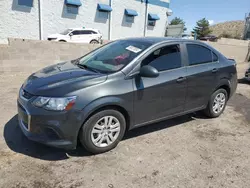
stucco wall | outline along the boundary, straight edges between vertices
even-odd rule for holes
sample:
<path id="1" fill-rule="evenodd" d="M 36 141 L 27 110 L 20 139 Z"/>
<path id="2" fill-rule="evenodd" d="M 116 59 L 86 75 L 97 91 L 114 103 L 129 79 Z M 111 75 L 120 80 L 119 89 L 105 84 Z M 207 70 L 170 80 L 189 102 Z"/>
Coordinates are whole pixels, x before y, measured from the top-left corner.
<path id="1" fill-rule="evenodd" d="M 43 0 L 42 11 L 43 39 L 46 39 L 49 34 L 59 33 L 68 28 L 75 27 L 90 27 L 101 30 L 104 39 L 108 39 L 109 33 L 109 21 L 110 13 L 97 11 L 97 3 L 109 4 L 109 0 L 81 0 L 82 6 L 75 8 L 70 8 L 64 4 L 64 0 Z M 26 2 L 33 1 L 33 7 L 18 5 L 18 0 L 0 0 L 0 41 L 9 37 L 32 39 L 39 39 L 39 17 L 38 0 L 20 0 Z M 112 0 L 113 11 L 112 12 L 112 39 L 115 39 L 127 37 L 138 37 L 143 36 L 144 32 L 145 16 L 145 1 L 137 0 Z M 158 14 L 160 18 L 156 23 L 155 27 L 147 26 L 147 36 L 164 36 L 167 18 L 166 14 L 167 8 L 163 6 L 169 0 L 149 0 L 148 11 L 150 13 Z M 136 10 L 139 15 L 135 17 L 133 22 L 128 21 L 127 15 L 125 17 L 124 11 L 126 8 Z"/>
<path id="2" fill-rule="evenodd" d="M 86 0 L 82 1 L 82 6 L 78 7 L 78 14 L 70 13 L 72 11 L 76 11 L 77 8 L 70 8 L 70 11 L 68 8 L 61 0 L 45 0 L 43 3 L 43 7 L 47 7 L 43 11 L 44 38 L 47 38 L 48 35 L 60 32 L 68 28 L 72 28 L 89 27 L 99 29 L 103 35 L 103 39 L 108 39 L 109 17 L 108 19 L 109 13 L 105 13 L 97 11 L 97 3 L 109 4 L 109 0 Z"/>
<path id="3" fill-rule="evenodd" d="M 150 4 L 149 3 L 148 9 L 148 13 L 157 14 L 160 18 L 160 20 L 157 20 L 155 26 L 147 26 L 146 35 L 147 36 L 164 36 L 165 34 L 165 29 L 167 25 L 168 18 L 166 14 L 168 8 L 156 5 Z M 160 0 L 163 2 L 170 2 L 167 0 Z"/>
<path id="4" fill-rule="evenodd" d="M 124 1 L 118 0 L 113 0 L 113 9 L 114 9 L 112 17 L 113 17 L 112 24 L 112 39 L 116 39 L 128 37 L 142 37 L 144 33 L 145 13 L 145 3 L 139 2 L 141 1 L 129 0 Z M 126 10 L 124 9 L 129 9 L 136 10 L 138 14 L 138 16 L 133 17 L 129 17 L 125 15 L 124 11 Z"/>
<path id="5" fill-rule="evenodd" d="M 9 37 L 24 38 L 35 39 L 39 39 L 39 22 L 38 5 L 38 1 L 34 0 L 33 5 L 33 7 L 24 6 L 18 5 L 18 0 L 1 0 L 0 3 L 0 42 Z"/>

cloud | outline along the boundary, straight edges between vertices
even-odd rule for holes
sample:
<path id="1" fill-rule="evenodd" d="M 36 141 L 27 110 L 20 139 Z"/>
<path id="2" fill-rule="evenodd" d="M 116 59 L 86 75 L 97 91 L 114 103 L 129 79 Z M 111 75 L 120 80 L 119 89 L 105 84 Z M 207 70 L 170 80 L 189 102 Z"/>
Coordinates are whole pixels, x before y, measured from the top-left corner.
<path id="1" fill-rule="evenodd" d="M 214 20 L 208 20 L 209 24 L 212 25 L 214 24 Z"/>

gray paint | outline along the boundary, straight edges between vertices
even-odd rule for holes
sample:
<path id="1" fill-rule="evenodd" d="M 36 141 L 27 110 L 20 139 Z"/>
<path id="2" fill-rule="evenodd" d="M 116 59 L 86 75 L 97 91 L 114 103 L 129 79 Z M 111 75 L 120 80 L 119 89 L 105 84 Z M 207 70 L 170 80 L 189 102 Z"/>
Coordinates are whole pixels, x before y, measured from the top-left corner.
<path id="1" fill-rule="evenodd" d="M 51 143 L 49 140 L 40 140 L 39 137 L 36 138 L 24 131 L 27 136 L 34 140 L 58 147 L 74 148 L 76 146 L 78 133 L 81 126 L 90 115 L 98 109 L 106 106 L 113 105 L 117 106 L 123 109 L 129 115 L 128 130 L 143 125 L 203 109 L 206 107 L 208 100 L 213 92 L 221 86 L 229 88 L 230 96 L 236 91 L 237 81 L 237 75 L 235 62 L 227 59 L 221 54 L 209 46 L 199 42 L 184 40 L 171 40 L 164 38 L 137 38 L 136 40 L 143 40 L 152 44 L 137 60 L 131 62 L 135 68 L 131 71 L 120 71 L 106 75 L 93 72 L 78 68 L 69 62 L 63 63 L 48 67 L 36 73 L 31 75 L 23 85 L 23 89 L 33 95 L 41 96 L 56 96 L 60 97 L 67 96 L 77 96 L 76 103 L 72 110 L 65 112 L 52 112 L 32 106 L 32 102 L 37 96 L 33 96 L 29 99 L 24 99 L 21 95 L 18 100 L 22 107 L 18 106 L 19 112 L 23 107 L 31 116 L 31 123 L 28 128 L 35 131 L 37 123 L 41 128 L 49 127 L 57 131 L 62 138 Z M 176 69 L 161 71 L 157 78 L 146 78 L 134 73 L 139 72 L 141 60 L 145 58 L 150 53 L 157 49 L 172 44 L 180 44 L 182 56 L 182 67 Z M 204 70 L 204 65 L 189 66 L 187 50 L 185 44 L 192 43 L 202 45 L 208 48 L 218 55 L 218 62 L 208 63 Z M 22 119 L 24 115 L 21 111 L 18 118 Z M 215 68 L 219 70 L 215 73 L 211 71 Z M 135 75 L 126 80 L 127 75 Z M 181 76 L 187 78 L 180 81 Z"/>

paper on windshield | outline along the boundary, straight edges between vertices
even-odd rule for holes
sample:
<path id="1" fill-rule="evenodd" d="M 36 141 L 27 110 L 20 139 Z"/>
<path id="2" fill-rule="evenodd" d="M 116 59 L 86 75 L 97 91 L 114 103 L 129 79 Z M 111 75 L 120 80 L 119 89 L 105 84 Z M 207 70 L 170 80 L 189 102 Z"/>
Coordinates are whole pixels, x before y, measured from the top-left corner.
<path id="1" fill-rule="evenodd" d="M 141 51 L 141 49 L 133 46 L 131 45 L 126 48 L 126 49 L 132 52 L 137 53 Z"/>

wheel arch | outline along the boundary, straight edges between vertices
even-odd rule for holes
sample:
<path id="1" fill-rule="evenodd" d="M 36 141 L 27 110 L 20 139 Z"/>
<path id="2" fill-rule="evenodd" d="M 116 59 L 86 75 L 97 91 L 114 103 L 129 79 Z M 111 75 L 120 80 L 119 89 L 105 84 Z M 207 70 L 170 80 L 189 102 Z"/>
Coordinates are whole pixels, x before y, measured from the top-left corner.
<path id="1" fill-rule="evenodd" d="M 91 39 L 89 43 L 92 43 L 90 42 L 95 41 L 99 44 L 99 41 L 96 39 Z"/>
<path id="2" fill-rule="evenodd" d="M 227 79 L 221 79 L 220 83 L 219 84 L 214 91 L 214 92 L 219 89 L 221 88 L 226 90 L 228 95 L 228 98 L 230 98 L 231 94 L 231 84 L 229 80 Z"/>
<path id="3" fill-rule="evenodd" d="M 126 121 L 126 130 L 129 130 L 131 125 L 131 120 L 132 118 L 131 113 L 128 109 L 128 106 L 124 105 L 127 103 L 121 99 L 117 97 L 106 97 L 94 101 L 92 102 L 82 109 L 83 113 L 82 124 L 79 128 L 78 133 L 78 137 L 79 135 L 80 130 L 84 124 L 92 115 L 97 113 L 103 110 L 110 109 L 116 110 L 120 112 L 124 117 Z"/>

